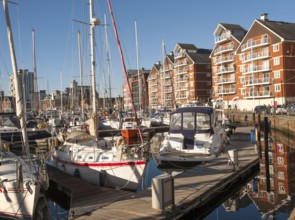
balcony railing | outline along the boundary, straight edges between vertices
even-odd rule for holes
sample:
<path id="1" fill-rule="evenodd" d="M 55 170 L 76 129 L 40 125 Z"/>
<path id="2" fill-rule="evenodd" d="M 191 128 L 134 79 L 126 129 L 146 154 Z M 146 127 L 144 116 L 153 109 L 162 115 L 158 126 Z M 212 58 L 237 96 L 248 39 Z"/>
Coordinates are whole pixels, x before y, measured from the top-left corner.
<path id="1" fill-rule="evenodd" d="M 259 53 L 249 54 L 246 56 L 245 56 L 243 60 L 242 59 L 243 63 L 244 63 L 256 60 L 270 58 L 270 54 L 267 50 L 267 52 L 263 52 Z"/>
<path id="2" fill-rule="evenodd" d="M 233 62 L 234 58 L 234 56 L 230 56 L 224 57 L 220 56 L 222 57 L 216 59 L 215 61 L 215 65 L 217 65 L 223 63 L 229 62 Z"/>
<path id="3" fill-rule="evenodd" d="M 231 38 L 230 39 L 231 34 L 230 31 L 228 31 L 219 36 L 215 36 L 215 44 L 218 43 L 222 42 L 223 41 L 230 40 Z"/>
<path id="4" fill-rule="evenodd" d="M 182 77 L 184 78 L 179 78 L 175 80 L 175 83 L 187 82 L 189 79 L 188 77 Z"/>
<path id="5" fill-rule="evenodd" d="M 188 73 L 188 69 L 186 68 L 184 69 L 176 70 L 175 73 L 175 75 L 187 74 Z"/>
<path id="6" fill-rule="evenodd" d="M 179 53 L 175 52 L 174 57 L 174 59 L 177 59 L 185 56 L 185 55 L 184 51 L 183 53 Z"/>
<path id="7" fill-rule="evenodd" d="M 154 86 L 158 84 L 158 82 L 153 82 L 149 83 L 149 86 Z"/>
<path id="8" fill-rule="evenodd" d="M 184 91 L 188 90 L 188 86 L 187 85 L 185 86 L 177 86 L 175 90 L 178 91 Z"/>
<path id="9" fill-rule="evenodd" d="M 261 85 L 266 84 L 270 84 L 270 78 L 259 78 L 257 79 L 252 79 L 244 81 L 243 85 L 246 86 Z"/>
<path id="10" fill-rule="evenodd" d="M 226 73 L 230 73 L 235 71 L 234 67 L 224 67 L 220 68 L 217 68 L 217 70 L 215 74 L 216 75 L 218 75 Z"/>
<path id="11" fill-rule="evenodd" d="M 241 46 L 241 50 L 243 51 L 253 48 L 262 46 L 267 45 L 271 43 L 270 41 L 271 40 L 267 38 L 263 38 L 261 39 L 255 40 L 251 40 Z"/>
<path id="12" fill-rule="evenodd" d="M 174 98 L 179 99 L 187 99 L 189 97 L 186 95 L 178 95 Z"/>
<path id="13" fill-rule="evenodd" d="M 214 51 L 214 55 L 216 55 L 224 52 L 228 52 L 234 50 L 234 46 L 235 45 L 231 44 L 226 46 L 221 46 L 217 49 Z"/>
<path id="14" fill-rule="evenodd" d="M 178 61 L 174 63 L 174 68 L 181 66 L 187 65 L 187 61 Z"/>
<path id="15" fill-rule="evenodd" d="M 256 91 L 252 92 L 247 92 L 243 94 L 244 98 L 260 98 L 273 97 L 272 92 L 268 91 Z"/>
<path id="16" fill-rule="evenodd" d="M 173 70 L 169 67 L 162 68 L 161 66 L 160 70 L 161 72 L 165 72 Z"/>
<path id="17" fill-rule="evenodd" d="M 218 84 L 222 84 L 235 83 L 236 81 L 235 82 L 235 77 L 229 77 L 231 78 L 226 78 L 218 79 L 215 81 L 217 85 Z"/>
<path id="18" fill-rule="evenodd" d="M 270 65 L 255 65 L 257 66 L 253 66 L 251 67 L 245 68 L 241 71 L 243 75 L 245 75 L 258 72 L 262 72 L 271 71 Z"/>
<path id="19" fill-rule="evenodd" d="M 153 80 L 157 79 L 157 76 L 153 75 L 150 75 L 148 79 L 149 80 Z"/>
<path id="20" fill-rule="evenodd" d="M 234 88 L 224 88 L 217 91 L 217 92 L 219 95 L 224 94 L 232 94 L 236 93 L 236 89 Z"/>
<path id="21" fill-rule="evenodd" d="M 167 79 L 171 78 L 171 75 L 169 74 L 163 74 L 161 77 L 161 79 Z"/>

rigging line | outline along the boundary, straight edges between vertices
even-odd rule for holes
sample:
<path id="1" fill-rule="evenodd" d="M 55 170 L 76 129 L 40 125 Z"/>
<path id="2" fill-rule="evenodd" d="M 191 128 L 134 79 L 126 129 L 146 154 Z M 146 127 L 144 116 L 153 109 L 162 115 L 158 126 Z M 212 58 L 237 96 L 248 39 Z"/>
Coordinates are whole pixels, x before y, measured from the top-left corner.
<path id="1" fill-rule="evenodd" d="M 135 108 L 134 103 L 133 96 L 130 84 L 128 78 L 128 74 L 126 68 L 124 59 L 120 42 L 117 30 L 116 25 L 113 14 L 110 0 L 108 0 L 108 4 L 110 13 L 113 26 L 114 31 L 115 33 L 117 44 L 119 50 L 121 61 L 122 66 L 124 73 L 126 82 L 129 90 L 129 95 L 130 93 L 132 107 L 134 112 L 135 118 L 137 125 L 137 127 L 140 137 L 142 145 L 144 143 L 141 130 L 140 127 L 140 123 L 137 116 L 137 112 Z"/>
<path id="2" fill-rule="evenodd" d="M 19 5 L 17 2 L 17 11 L 16 9 L 17 13 L 17 25 L 18 33 L 19 49 L 20 57 L 22 69 L 24 69 L 24 67 L 22 55 L 22 48 L 21 33 L 20 26 L 19 11 Z"/>

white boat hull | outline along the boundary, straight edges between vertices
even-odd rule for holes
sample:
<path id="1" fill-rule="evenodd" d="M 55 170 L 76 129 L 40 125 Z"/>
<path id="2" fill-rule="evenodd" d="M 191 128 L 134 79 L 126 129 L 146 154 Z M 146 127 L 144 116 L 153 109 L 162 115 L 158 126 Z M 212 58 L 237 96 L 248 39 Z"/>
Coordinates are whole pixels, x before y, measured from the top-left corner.
<path id="1" fill-rule="evenodd" d="M 51 160 L 46 163 L 62 171 L 67 173 L 81 178 L 86 181 L 96 185 L 98 185 L 115 188 L 136 191 L 136 190 L 145 170 L 146 164 L 147 162 L 143 160 L 134 161 L 130 162 L 95 162 L 91 163 L 75 162 L 68 161 L 60 159 L 54 156 L 52 156 Z"/>

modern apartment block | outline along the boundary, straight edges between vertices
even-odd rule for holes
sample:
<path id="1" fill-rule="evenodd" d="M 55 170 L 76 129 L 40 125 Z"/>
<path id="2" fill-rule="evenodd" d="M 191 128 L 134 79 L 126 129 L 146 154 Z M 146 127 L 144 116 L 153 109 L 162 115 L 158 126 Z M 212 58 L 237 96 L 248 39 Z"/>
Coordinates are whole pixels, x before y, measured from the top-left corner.
<path id="1" fill-rule="evenodd" d="M 214 32 L 215 40 L 215 46 L 210 56 L 212 64 L 212 77 L 213 81 L 212 94 L 212 101 L 225 105 L 234 107 L 238 107 L 239 94 L 239 90 L 237 84 L 238 79 L 236 75 L 236 66 L 237 58 L 235 57 L 235 53 L 241 42 L 247 32 L 244 28 L 239 25 L 234 24 L 230 24 L 220 23 Z"/>
<path id="2" fill-rule="evenodd" d="M 212 79 L 211 74 L 211 62 L 209 56 L 211 50 L 205 49 L 198 49 L 194 44 L 188 44 L 178 43 L 170 54 L 165 57 L 162 64 L 159 62 L 153 66 L 148 78 L 149 94 L 149 109 L 172 109 L 178 106 L 192 102 L 198 101 L 203 102 L 207 102 L 211 94 Z"/>
<path id="3" fill-rule="evenodd" d="M 295 101 L 295 90 L 291 88 L 294 87 L 295 81 L 295 23 L 291 23 L 278 21 L 270 21 L 267 14 L 262 14 L 260 18 L 255 20 L 250 28 L 243 38 L 242 37 L 244 31 L 237 25 L 225 25 L 219 24 L 214 34 L 217 40 L 216 46 L 211 55 L 213 70 L 213 98 L 215 101 L 222 100 L 226 107 L 236 107 L 240 109 L 253 110 L 256 105 L 268 105 L 275 106 L 278 104 L 283 104 Z M 227 41 L 223 38 L 228 38 L 227 30 L 232 40 Z M 219 58 L 223 59 L 219 66 Z M 239 34 L 236 38 L 234 33 Z M 239 43 L 237 39 L 242 39 Z M 231 59 L 234 54 L 234 60 Z M 222 56 L 217 56 L 222 53 Z"/>
<path id="4" fill-rule="evenodd" d="M 150 70 L 145 70 L 144 68 L 140 70 L 128 70 L 128 79 L 131 89 L 134 105 L 137 111 L 138 110 L 143 110 L 147 108 L 148 104 L 148 92 L 147 79 L 150 72 Z M 132 108 L 131 96 L 129 90 L 128 86 L 126 82 L 124 82 L 123 87 L 123 101 L 124 109 L 127 110 L 131 110 Z"/>

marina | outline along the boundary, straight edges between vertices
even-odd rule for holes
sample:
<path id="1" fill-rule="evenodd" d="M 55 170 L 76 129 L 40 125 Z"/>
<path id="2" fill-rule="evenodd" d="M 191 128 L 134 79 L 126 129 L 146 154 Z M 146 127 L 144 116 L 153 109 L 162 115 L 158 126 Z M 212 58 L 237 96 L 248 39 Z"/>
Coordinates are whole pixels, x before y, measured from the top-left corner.
<path id="1" fill-rule="evenodd" d="M 216 198 L 218 192 L 223 191 L 235 183 L 244 179 L 248 179 L 258 172 L 259 159 L 254 146 L 250 141 L 250 133 L 251 127 L 237 127 L 230 140 L 229 150 L 234 149 L 238 150 L 238 164 L 229 163 L 229 158 L 228 154 L 221 155 L 214 161 L 196 166 L 190 169 L 177 169 L 173 172 L 173 168 L 161 175 L 173 176 L 174 183 L 173 188 L 169 193 L 174 193 L 173 207 L 166 207 L 162 209 L 156 209 L 152 208 L 152 191 L 152 187 L 136 192 L 129 192 L 102 187 L 98 187 L 96 191 L 89 187 L 76 187 L 81 185 L 80 179 L 73 177 L 69 179 L 64 177 L 61 179 L 60 172 L 51 170 L 48 171 L 50 179 L 71 196 L 71 206 L 69 212 L 72 219 L 105 219 L 109 218 L 114 219 L 136 219 L 140 218 L 147 219 L 168 219 L 170 218 L 179 219 L 191 213 L 195 209 L 210 203 Z M 104 192 L 99 196 L 95 196 L 95 192 Z M 70 179 L 72 178 L 77 179 L 77 182 Z"/>

